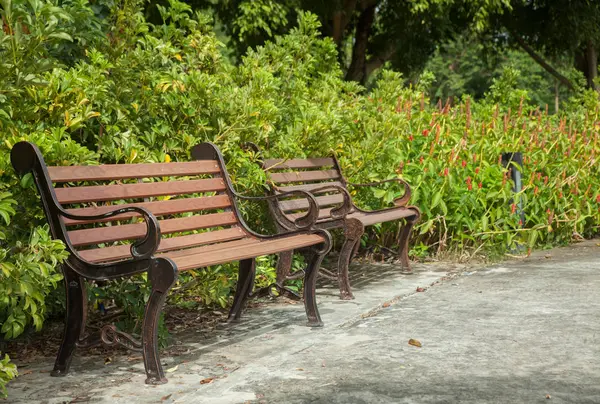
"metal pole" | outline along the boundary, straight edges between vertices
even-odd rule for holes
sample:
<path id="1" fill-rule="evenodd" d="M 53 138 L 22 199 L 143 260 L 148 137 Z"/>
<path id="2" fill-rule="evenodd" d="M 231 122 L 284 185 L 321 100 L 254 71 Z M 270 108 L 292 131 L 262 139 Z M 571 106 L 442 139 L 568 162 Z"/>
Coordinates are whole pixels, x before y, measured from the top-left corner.
<path id="1" fill-rule="evenodd" d="M 511 178 L 513 182 L 513 193 L 517 193 L 521 192 L 522 188 L 522 183 L 521 168 L 523 164 L 523 157 L 521 152 L 508 152 L 502 154 L 502 160 L 503 166 L 510 170 L 511 174 Z M 525 217 L 521 198 L 520 197 L 517 208 L 521 221 L 521 227 L 523 227 L 525 223 Z M 515 203 L 513 199 L 511 203 Z"/>

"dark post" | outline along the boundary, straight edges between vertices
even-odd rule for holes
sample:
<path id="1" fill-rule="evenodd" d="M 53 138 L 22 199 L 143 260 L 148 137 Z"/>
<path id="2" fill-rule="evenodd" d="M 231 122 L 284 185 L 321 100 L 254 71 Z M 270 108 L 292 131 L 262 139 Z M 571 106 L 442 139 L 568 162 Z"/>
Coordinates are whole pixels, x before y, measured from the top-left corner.
<path id="1" fill-rule="evenodd" d="M 503 166 L 509 169 L 511 174 L 511 178 L 513 182 L 513 192 L 516 193 L 520 192 L 522 189 L 522 185 L 521 168 L 523 164 L 523 157 L 521 152 L 508 152 L 502 154 L 502 162 Z M 517 209 L 520 216 L 521 222 L 523 227 L 525 221 L 525 217 L 522 204 L 522 200 L 520 198 Z"/>

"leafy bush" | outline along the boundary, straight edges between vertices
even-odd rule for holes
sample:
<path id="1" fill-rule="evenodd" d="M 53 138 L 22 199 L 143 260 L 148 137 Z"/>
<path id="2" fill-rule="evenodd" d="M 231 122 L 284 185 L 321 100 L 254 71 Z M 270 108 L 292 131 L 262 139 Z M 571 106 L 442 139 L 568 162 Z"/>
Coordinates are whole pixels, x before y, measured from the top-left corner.
<path id="1" fill-rule="evenodd" d="M 3 359 L 0 360 L 0 398 L 4 398 L 7 394 L 6 389 L 6 383 L 16 377 L 18 373 L 15 364 L 11 363 L 8 355 L 5 355 Z"/>
<path id="2" fill-rule="evenodd" d="M 424 215 L 414 234 L 414 255 L 450 250 L 466 254 L 482 251 L 500 254 L 510 251 L 516 241 L 532 247 L 568 243 L 575 233 L 585 237 L 597 233 L 600 211 L 598 152 L 599 111 L 597 94 L 583 93 L 562 115 L 552 116 L 529 105 L 526 92 L 514 88 L 515 71 L 507 70 L 483 101 L 475 103 L 467 98 L 455 105 L 430 105 L 425 89 L 433 78 L 429 75 L 416 88 L 407 88 L 400 74 L 382 70 L 371 91 L 344 80 L 333 41 L 319 37 L 317 18 L 309 13 L 300 17 L 297 28 L 248 53 L 236 67 L 220 56 L 220 45 L 206 16 L 192 12 L 187 4 L 174 0 L 159 9 L 163 22 L 155 26 L 144 21 L 139 0 L 128 0 L 118 7 L 95 13 L 86 1 L 63 2 L 61 8 L 45 0 L 1 2 L 3 20 L 30 27 L 17 37 L 15 29 L 0 31 L 0 53 L 17 56 L 0 63 L 0 130 L 3 137 L 0 149 L 0 321 L 5 338 L 15 338 L 31 323 L 39 329 L 46 313 L 47 297 L 61 277 L 55 268 L 66 256 L 60 244 L 50 239 L 31 178 L 18 181 L 8 161 L 10 147 L 22 138 L 37 143 L 50 165 L 187 161 L 191 146 L 206 140 L 216 142 L 223 151 L 236 187 L 260 195 L 267 179 L 256 163 L 257 156 L 240 148 L 248 140 L 260 145 L 265 157 L 298 157 L 336 154 L 348 179 L 357 182 L 403 177 L 413 185 L 412 204 L 419 206 Z M 236 265 L 224 265 L 181 276 L 182 295 L 194 295 L 201 305 L 227 306 L 235 281 Z M 147 288 L 143 277 L 89 292 L 94 299 L 113 299 L 134 317 L 141 312 Z M 499 163 L 501 152 L 524 151 L 524 188 L 513 196 L 508 170 Z M 402 190 L 391 186 L 373 190 L 351 190 L 364 208 L 378 208 L 391 202 Z M 366 247 L 395 246 L 398 223 L 372 226 L 362 242 Z M 243 204 L 250 225 L 261 232 L 270 228 L 266 207 Z M 259 259 L 257 282 L 266 286 L 274 279 L 273 258 Z M 10 7 L 35 18 L 6 18 Z M 516 207 L 521 201 L 526 219 L 521 223 Z M 93 24 L 83 26 L 78 15 L 89 16 Z"/>

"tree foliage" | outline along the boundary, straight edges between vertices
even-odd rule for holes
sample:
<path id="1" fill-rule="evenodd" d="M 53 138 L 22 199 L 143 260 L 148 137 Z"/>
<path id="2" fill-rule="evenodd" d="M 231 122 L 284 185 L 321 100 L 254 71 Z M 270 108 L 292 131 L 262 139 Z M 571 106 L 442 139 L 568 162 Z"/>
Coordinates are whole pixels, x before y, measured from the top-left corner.
<path id="1" fill-rule="evenodd" d="M 489 28 L 496 36 L 499 43 L 518 47 L 524 50 L 538 63 L 557 78 L 565 86 L 573 89 L 577 84 L 561 73 L 560 66 L 565 66 L 563 59 L 567 59 L 566 67 L 573 66 L 585 76 L 588 88 L 597 88 L 595 81 L 598 74 L 598 63 L 600 40 L 600 3 L 593 0 L 511 0 L 511 12 L 491 16 Z"/>
<path id="2" fill-rule="evenodd" d="M 596 94 L 581 92 L 560 115 L 550 115 L 531 104 L 527 91 L 519 89 L 519 72 L 506 68 L 481 100 L 466 98 L 452 105 L 430 105 L 427 90 L 434 79 L 430 74 L 408 88 L 402 74 L 383 68 L 374 78 L 370 90 L 349 80 L 340 59 L 340 45 L 333 36 L 323 36 L 323 17 L 309 12 L 297 12 L 297 20 L 284 36 L 271 29 L 272 39 L 246 52 L 235 65 L 223 56 L 209 16 L 177 0 L 160 5 L 149 23 L 143 1 L 133 0 L 92 6 L 83 0 L 57 5 L 51 0 L 3 1 L 1 10 L 5 27 L 0 33 L 0 55 L 11 55 L 0 62 L 0 217 L 0 316 L 4 338 L 13 338 L 33 327 L 39 328 L 56 298 L 52 293 L 61 276 L 57 266 L 66 257 L 61 244 L 50 239 L 31 177 L 18 180 L 8 161 L 11 146 L 22 139 L 38 143 L 49 165 L 189 161 L 189 149 L 198 142 L 213 141 L 223 150 L 236 187 L 250 193 L 262 194 L 266 177 L 256 164 L 258 157 L 240 147 L 249 140 L 261 146 L 265 157 L 283 158 L 337 155 L 347 176 L 354 182 L 403 177 L 414 186 L 412 203 L 422 208 L 424 214 L 413 241 L 412 256 L 449 250 L 463 254 L 479 251 L 501 254 L 517 241 L 530 247 L 567 243 L 575 232 L 586 237 L 595 233 L 600 216 L 599 176 L 597 160 L 600 111 Z M 236 266 L 223 264 L 201 271 L 188 271 L 179 278 L 185 292 L 172 298 L 179 305 L 183 295 L 192 295 L 201 306 L 227 306 L 235 280 Z M 143 308 L 147 288 L 143 276 L 101 289 L 92 284 L 91 298 L 112 300 L 134 318 Z M 507 169 L 498 162 L 499 153 L 509 150 L 525 151 L 525 186 L 517 196 L 512 193 Z M 367 209 L 385 206 L 403 191 L 392 186 L 370 191 L 352 190 L 359 203 Z M 395 246 L 398 223 L 372 226 L 362 242 L 370 249 Z M 254 228 L 266 232 L 270 227 L 266 207 L 242 206 Z M 273 257 L 260 259 L 256 283 L 267 286 L 274 278 Z M 526 212 L 525 223 L 515 214 L 514 203 L 522 200 Z M 74 14 L 88 16 L 93 23 L 83 25 Z M 0 370 L 1 384 L 14 374 Z M 429 3 L 427 10 L 446 3 Z M 294 12 L 285 8 L 287 22 Z"/>

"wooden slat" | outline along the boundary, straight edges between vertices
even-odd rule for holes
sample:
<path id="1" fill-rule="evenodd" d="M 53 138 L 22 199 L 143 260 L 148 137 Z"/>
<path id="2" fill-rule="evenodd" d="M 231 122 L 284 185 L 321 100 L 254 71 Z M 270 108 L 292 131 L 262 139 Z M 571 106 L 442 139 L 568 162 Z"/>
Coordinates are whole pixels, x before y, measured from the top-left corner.
<path id="1" fill-rule="evenodd" d="M 292 159 L 288 160 L 278 159 L 268 159 L 263 162 L 263 167 L 267 170 L 293 169 L 304 168 L 312 168 L 331 167 L 335 164 L 333 158 L 311 158 L 307 159 Z"/>
<path id="2" fill-rule="evenodd" d="M 355 213 L 356 217 L 366 226 L 400 219 L 410 217 L 415 215 L 415 211 L 408 209 L 401 208 L 397 209 L 388 210 L 383 212 L 376 212 L 367 214 L 360 212 Z"/>
<path id="3" fill-rule="evenodd" d="M 410 217 L 415 215 L 415 211 L 410 209 L 400 208 L 396 209 L 392 209 L 379 212 L 366 213 L 358 211 L 354 211 L 345 217 L 349 218 L 354 218 L 358 219 L 366 226 L 400 219 Z M 319 216 L 319 220 L 326 220 L 330 218 L 332 208 L 320 209 Z M 305 215 L 305 213 L 293 213 L 286 215 L 290 220 L 294 220 Z"/>
<path id="4" fill-rule="evenodd" d="M 331 210 L 334 208 L 323 208 L 318 211 L 320 212 L 319 213 L 318 220 L 323 220 L 330 219 L 331 217 Z M 298 213 L 292 213 L 285 215 L 291 220 L 295 220 L 306 215 L 306 212 L 300 212 Z"/>
<path id="5" fill-rule="evenodd" d="M 283 201 L 279 203 L 280 208 L 285 212 L 303 209 L 307 209 L 309 206 L 308 200 L 305 198 L 299 198 L 299 199 Z M 319 207 L 331 206 L 333 205 L 342 204 L 344 201 L 344 196 L 340 193 L 333 195 L 320 196 L 315 198 L 317 202 Z"/>
<path id="6" fill-rule="evenodd" d="M 244 238 L 247 234 L 238 227 L 221 230 L 218 230 L 201 233 L 168 238 L 163 238 L 159 246 L 158 252 L 164 252 L 202 245 L 225 242 Z M 96 263 L 101 262 L 114 261 L 131 258 L 130 248 L 130 244 L 122 245 L 101 248 L 97 248 L 79 251 L 79 255 L 87 261 Z"/>
<path id="7" fill-rule="evenodd" d="M 68 232 L 69 239 L 74 246 L 78 246 L 98 244 L 108 242 L 137 239 L 143 237 L 146 233 L 146 223 L 138 223 L 136 224 L 131 224 L 93 228 L 89 229 L 75 230 Z M 230 212 L 202 215 L 197 215 L 189 217 L 159 220 L 160 228 L 162 234 L 166 234 L 178 232 L 182 232 L 206 228 L 232 225 L 238 223 L 234 214 Z"/>
<path id="8" fill-rule="evenodd" d="M 291 191 L 300 190 L 311 192 L 316 189 L 321 188 L 328 185 L 332 185 L 341 187 L 345 188 L 341 182 L 337 181 L 332 181 L 330 182 L 325 182 L 306 184 L 287 186 L 278 187 L 277 190 L 279 192 L 287 192 Z M 331 191 L 320 191 L 319 193 L 333 192 Z"/>
<path id="9" fill-rule="evenodd" d="M 270 240 L 262 240 L 259 242 L 248 245 L 243 248 L 232 248 L 226 243 L 219 244 L 222 248 L 205 252 L 197 250 L 195 254 L 180 257 L 174 256 L 173 260 L 180 271 L 235 261 L 297 249 L 321 243 L 325 240 L 321 236 L 314 234 L 304 234 L 289 237 L 277 238 Z M 169 257 L 168 253 L 164 255 Z"/>
<path id="10" fill-rule="evenodd" d="M 211 178 L 209 179 L 144 183 L 89 186 L 62 188 L 55 188 L 56 196 L 61 204 L 95 202 L 115 200 L 143 198 L 156 196 L 173 195 L 219 191 L 225 191 L 225 185 L 222 179 L 218 178 Z"/>
<path id="11" fill-rule="evenodd" d="M 228 195 L 216 195 L 216 196 L 192 198 L 175 199 L 142 203 L 113 205 L 74 209 L 68 209 L 68 212 L 79 215 L 97 215 L 113 211 L 120 208 L 131 207 L 142 207 L 147 209 L 157 217 L 188 212 L 195 212 L 204 210 L 219 209 L 225 208 L 231 206 L 231 202 Z M 140 216 L 136 211 L 115 216 L 107 219 L 86 221 L 82 220 L 75 220 L 64 218 L 65 225 L 73 225 L 116 221 Z"/>
<path id="12" fill-rule="evenodd" d="M 172 259 L 191 255 L 195 255 L 199 253 L 205 253 L 213 251 L 221 250 L 224 248 L 222 242 L 217 244 L 205 245 L 197 247 L 183 249 L 179 249 L 168 252 L 163 254 L 159 254 L 158 256 L 167 256 Z M 230 249 L 233 248 L 246 248 L 252 244 L 256 244 L 261 241 L 253 237 L 246 237 L 238 239 L 227 242 L 226 248 Z"/>
<path id="13" fill-rule="evenodd" d="M 182 176 L 219 173 L 220 169 L 216 160 L 201 160 L 203 161 L 163 163 L 125 164 L 99 165 L 97 166 L 61 166 L 47 167 L 53 182 L 96 181 L 114 180 L 140 178 L 172 176 Z"/>
<path id="14" fill-rule="evenodd" d="M 324 170 L 322 171 L 309 171 L 291 172 L 287 172 L 273 173 L 269 175 L 270 179 L 275 183 L 283 183 L 306 182 L 328 180 L 341 178 L 337 170 Z"/>

